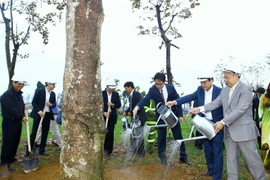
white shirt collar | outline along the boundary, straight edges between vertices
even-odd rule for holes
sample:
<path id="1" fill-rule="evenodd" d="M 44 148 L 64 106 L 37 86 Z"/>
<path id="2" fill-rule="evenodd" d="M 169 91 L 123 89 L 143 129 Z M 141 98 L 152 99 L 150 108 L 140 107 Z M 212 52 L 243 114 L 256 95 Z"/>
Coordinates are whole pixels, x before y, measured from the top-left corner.
<path id="1" fill-rule="evenodd" d="M 130 96 L 132 96 L 134 91 L 134 89 L 133 89 L 130 94 Z"/>
<path id="2" fill-rule="evenodd" d="M 212 95 L 213 89 L 213 84 L 210 89 L 208 91 L 204 90 L 206 94 L 207 93 L 211 93 Z"/>

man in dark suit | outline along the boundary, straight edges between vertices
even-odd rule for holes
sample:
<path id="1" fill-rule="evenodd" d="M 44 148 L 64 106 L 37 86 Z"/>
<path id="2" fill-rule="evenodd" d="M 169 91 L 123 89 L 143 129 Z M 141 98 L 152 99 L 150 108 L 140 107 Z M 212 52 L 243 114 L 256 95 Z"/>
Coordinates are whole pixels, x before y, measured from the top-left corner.
<path id="1" fill-rule="evenodd" d="M 223 158 L 223 145 L 224 131 L 222 130 L 216 134 L 212 140 L 204 139 L 205 157 L 206 161 L 208 170 L 203 176 L 213 176 L 213 180 L 222 180 Z M 208 74 L 204 74 L 197 78 L 200 82 L 201 86 L 199 86 L 195 92 L 189 95 L 179 98 L 174 101 L 167 102 L 167 106 L 172 107 L 170 106 L 182 104 L 193 101 L 197 100 L 197 106 L 195 107 L 202 106 L 210 102 L 217 98 L 221 92 L 221 88 L 218 87 L 213 84 L 213 76 Z M 206 118 L 210 120 L 214 123 L 220 121 L 223 117 L 223 112 L 222 106 L 214 110 L 205 114 Z"/>
<path id="2" fill-rule="evenodd" d="M 105 138 L 104 147 L 104 151 L 105 155 L 109 156 L 111 155 L 113 150 L 114 136 L 114 131 L 115 125 L 117 122 L 117 113 L 116 109 L 120 107 L 121 106 L 121 102 L 118 93 L 114 91 L 116 88 L 116 84 L 114 80 L 110 79 L 109 78 L 106 82 L 106 88 L 103 92 L 102 90 L 103 102 L 103 114 L 105 123 L 106 123 L 106 119 L 108 120 L 107 123 L 107 129 L 108 131 Z"/>
<path id="3" fill-rule="evenodd" d="M 259 134 L 257 127 L 253 120 L 252 113 L 252 102 L 253 98 L 251 88 L 246 84 L 240 81 L 240 68 L 235 64 L 231 63 L 230 66 L 224 69 L 224 76 L 225 82 L 227 86 L 223 88 L 219 96 L 213 101 L 202 106 L 197 107 L 190 110 L 191 113 L 196 114 L 200 112 L 204 112 L 213 111 L 223 105 L 223 112 L 224 118 L 214 124 L 216 133 L 217 133 L 224 129 L 224 136 L 226 144 L 226 150 L 227 168 L 228 180 L 234 180 L 238 179 L 239 169 L 239 161 L 240 151 L 244 158 L 249 169 L 254 179 L 259 180 L 266 180 L 266 176 L 265 171 L 262 160 L 257 150 L 256 145 L 256 139 Z"/>
<path id="4" fill-rule="evenodd" d="M 45 149 L 47 141 L 48 132 L 50 127 L 50 120 L 54 120 L 54 118 L 52 110 L 56 105 L 56 98 L 55 94 L 52 90 L 55 88 L 55 84 L 57 84 L 53 81 L 49 81 L 45 82 L 45 88 L 40 88 L 36 90 L 33 98 L 32 103 L 33 109 L 30 115 L 34 120 L 31 133 L 30 138 L 31 147 L 33 147 L 36 136 L 41 118 L 43 118 L 41 130 L 42 131 L 41 138 L 41 142 L 39 148 L 39 154 L 42 155 L 48 155 L 45 151 Z M 29 155 L 28 148 L 27 149 L 27 150 L 23 157 L 27 157 Z"/>
<path id="5" fill-rule="evenodd" d="M 3 121 L 2 122 L 2 139 L 1 162 L 1 166 L 7 166 L 9 170 L 9 171 L 13 171 L 14 169 L 10 167 L 10 164 L 18 160 L 15 158 L 20 140 L 22 127 L 22 121 L 24 124 L 27 120 L 24 113 L 25 107 L 22 95 L 22 89 L 26 83 L 23 79 L 23 78 L 16 75 L 14 75 L 12 79 L 12 87 L 4 93 L 1 97 L 1 104 Z"/>
<path id="6" fill-rule="evenodd" d="M 259 117 L 259 109 L 258 111 L 259 103 L 261 95 L 265 93 L 265 89 L 262 87 L 261 87 L 257 89 L 255 93 L 256 93 L 253 99 L 252 104 L 252 108 L 253 118 L 256 123 L 257 128 L 259 129 L 260 135 L 259 137 L 258 135 L 257 142 L 258 140 L 259 149 L 261 149 L 261 129 L 259 125 L 260 120 Z"/>
<path id="7" fill-rule="evenodd" d="M 146 114 L 144 108 L 143 108 L 138 111 L 139 120 L 141 121 L 140 127 L 136 128 L 136 131 L 139 132 L 139 139 L 131 138 L 131 149 L 139 155 L 139 157 L 143 157 L 145 153 L 144 148 L 144 140 L 143 127 L 147 119 Z M 134 86 L 133 82 L 129 82 L 131 81 L 124 83 L 124 87 L 126 91 L 129 95 L 129 106 L 125 113 L 125 115 L 129 115 L 129 116 L 133 117 L 133 113 L 132 111 L 133 109 L 142 98 L 140 93 L 134 90 Z M 138 143 L 138 147 L 136 146 Z"/>
<path id="8" fill-rule="evenodd" d="M 173 85 L 169 84 L 165 84 L 165 74 L 163 73 L 156 73 L 154 77 L 154 79 L 155 85 L 154 85 L 150 88 L 148 93 L 146 95 L 135 107 L 133 111 L 133 115 L 136 115 L 138 112 L 138 110 L 143 109 L 143 106 L 152 99 L 153 99 L 156 105 L 160 103 L 161 102 L 166 103 L 167 101 L 171 101 L 175 99 L 179 98 L 179 96 L 175 89 Z M 167 165 L 166 164 L 167 159 L 166 156 L 166 134 L 167 128 L 158 128 L 158 153 L 161 160 L 161 164 Z M 175 107 L 177 106 L 173 106 L 171 109 L 174 114 L 178 117 L 179 122 L 177 122 L 176 126 L 171 129 L 173 133 L 174 138 L 177 139 L 183 139 L 181 131 L 180 122 L 181 121 L 182 121 L 183 116 L 182 112 L 182 108 L 181 106 Z M 184 143 L 182 143 L 180 149 L 180 161 L 181 161 L 190 165 L 190 163 L 187 159 L 186 149 Z M 159 113 L 157 111 L 157 107 L 156 109 L 156 121 L 159 117 Z M 157 124 L 165 124 L 164 120 L 160 120 Z"/>

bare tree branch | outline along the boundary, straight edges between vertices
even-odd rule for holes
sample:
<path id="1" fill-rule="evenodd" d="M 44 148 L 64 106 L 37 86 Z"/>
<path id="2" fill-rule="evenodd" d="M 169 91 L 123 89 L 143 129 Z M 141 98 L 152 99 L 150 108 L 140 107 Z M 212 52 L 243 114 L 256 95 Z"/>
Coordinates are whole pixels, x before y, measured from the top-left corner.
<path id="1" fill-rule="evenodd" d="M 30 33 L 30 27 L 29 25 L 26 33 L 24 37 L 19 45 L 20 46 L 27 41 L 28 37 Z"/>

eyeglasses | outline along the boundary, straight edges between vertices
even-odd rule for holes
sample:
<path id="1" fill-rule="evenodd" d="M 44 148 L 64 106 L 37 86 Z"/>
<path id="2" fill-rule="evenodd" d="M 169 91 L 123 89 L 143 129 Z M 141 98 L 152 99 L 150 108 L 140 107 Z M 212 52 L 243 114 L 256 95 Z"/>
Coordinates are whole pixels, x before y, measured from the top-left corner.
<path id="1" fill-rule="evenodd" d="M 161 83 L 155 83 L 156 86 L 161 86 L 165 83 L 163 82 Z"/>

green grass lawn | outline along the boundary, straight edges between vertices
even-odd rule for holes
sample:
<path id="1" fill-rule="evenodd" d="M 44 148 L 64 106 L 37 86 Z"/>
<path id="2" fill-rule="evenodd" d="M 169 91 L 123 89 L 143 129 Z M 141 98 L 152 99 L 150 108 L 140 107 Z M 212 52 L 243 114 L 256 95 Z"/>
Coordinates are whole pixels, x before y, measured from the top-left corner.
<path id="1" fill-rule="evenodd" d="M 189 161 L 191 161 L 193 167 L 203 172 L 206 171 L 206 167 L 205 162 L 204 153 L 196 148 L 194 145 L 194 141 L 185 142 Z M 59 152 L 56 148 L 56 146 L 47 146 L 46 149 L 47 153 L 51 155 L 54 158 L 44 159 L 40 159 L 40 165 L 47 164 L 59 160 Z M 143 158 L 143 163 L 148 163 L 155 162 L 159 163 L 159 159 L 157 153 L 157 146 L 152 146 L 153 149 L 148 149 L 146 143 L 146 157 L 152 157 L 150 158 Z M 122 120 L 122 116 L 118 116 L 118 121 L 115 128 L 115 142 L 114 147 L 121 146 L 122 142 L 122 134 L 123 132 L 121 118 Z M 242 156 L 241 156 L 240 160 L 239 169 L 239 179 L 247 180 L 252 179 L 252 177 L 249 172 Z M 26 128 L 24 124 L 21 137 L 21 143 L 20 143 L 17 155 L 21 156 L 25 150 L 25 146 L 27 143 L 27 139 Z M 184 120 L 181 124 L 182 131 L 184 138 L 188 138 L 190 132 L 190 128 Z M 119 163 L 120 166 L 124 161 L 123 157 L 117 157 L 108 159 L 108 161 Z M 224 158 L 223 179 L 227 179 L 226 168 L 226 154 L 224 150 Z M 1 127 L 0 136 L 2 140 L 2 118 L 0 118 L 0 129 Z M 33 121 L 32 118 L 29 118 L 30 129 L 30 133 Z M 48 139 L 53 137 L 49 131 Z M 59 125 L 60 132 L 63 128 Z M 187 119 L 190 125 L 190 118 Z M 147 139 L 145 142 L 147 143 Z M 169 137 L 169 132 L 168 135 Z"/>

